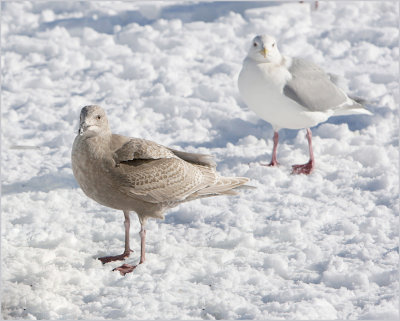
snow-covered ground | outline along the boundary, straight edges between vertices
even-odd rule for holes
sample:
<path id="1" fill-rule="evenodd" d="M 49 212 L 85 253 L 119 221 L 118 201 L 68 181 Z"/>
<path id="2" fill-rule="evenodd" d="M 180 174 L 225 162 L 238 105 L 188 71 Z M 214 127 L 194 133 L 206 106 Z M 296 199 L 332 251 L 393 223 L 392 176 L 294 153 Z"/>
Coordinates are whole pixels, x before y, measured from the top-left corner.
<path id="1" fill-rule="evenodd" d="M 8 319 L 397 319 L 399 298 L 398 145 L 398 3 L 385 1 L 367 2 L 320 2 L 317 12 L 310 4 L 262 2 L 181 3 L 177 2 L 2 2 L 2 102 L 2 317 Z M 154 140 L 170 147 L 215 155 L 223 175 L 247 176 L 258 189 L 242 191 L 240 196 L 203 199 L 184 204 L 168 212 L 165 221 L 148 220 L 147 262 L 125 277 L 111 271 L 119 262 L 103 265 L 95 258 L 108 254 L 119 254 L 123 248 L 123 212 L 103 207 L 86 197 L 75 182 L 70 165 L 71 146 L 77 130 L 80 108 L 88 104 L 99 104 L 107 110 L 113 132 Z M 260 32 L 275 35 L 284 54 L 309 58 L 337 76 L 348 94 L 364 98 L 373 116 L 354 116 L 333 118 L 313 129 L 317 170 L 310 176 L 290 176 L 291 164 L 308 161 L 305 131 L 282 130 L 278 151 L 279 169 L 259 165 L 270 161 L 273 129 L 247 108 L 238 95 L 237 77 L 252 37 Z M 139 256 L 139 222 L 132 212 L 132 256 L 125 261 L 135 265 Z"/>

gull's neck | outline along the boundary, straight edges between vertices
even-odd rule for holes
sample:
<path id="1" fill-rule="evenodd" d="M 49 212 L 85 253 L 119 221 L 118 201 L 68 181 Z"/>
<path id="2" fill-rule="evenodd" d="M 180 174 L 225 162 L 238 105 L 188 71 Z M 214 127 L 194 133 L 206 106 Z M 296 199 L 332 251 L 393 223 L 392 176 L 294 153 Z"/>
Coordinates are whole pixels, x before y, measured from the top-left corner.
<path id="1" fill-rule="evenodd" d="M 88 132 L 81 136 L 81 140 L 87 147 L 88 152 L 97 158 L 101 157 L 110 152 L 111 148 L 111 142 L 112 134 L 109 129 L 101 132 L 100 133 Z"/>
<path id="2" fill-rule="evenodd" d="M 280 54 L 277 58 L 272 61 L 267 61 L 264 59 L 258 59 L 251 56 L 249 56 L 244 60 L 247 61 L 252 62 L 258 65 L 263 65 L 269 69 L 270 68 L 283 68 L 287 69 L 291 66 L 292 62 L 292 58 Z"/>

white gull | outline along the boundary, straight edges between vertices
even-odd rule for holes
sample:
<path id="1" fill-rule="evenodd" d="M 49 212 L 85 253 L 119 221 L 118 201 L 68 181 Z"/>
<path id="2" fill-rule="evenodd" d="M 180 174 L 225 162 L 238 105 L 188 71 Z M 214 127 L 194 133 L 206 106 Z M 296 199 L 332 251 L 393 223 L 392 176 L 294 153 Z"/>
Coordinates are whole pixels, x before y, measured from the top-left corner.
<path id="1" fill-rule="evenodd" d="M 275 38 L 268 35 L 259 35 L 253 39 L 248 54 L 243 63 L 242 69 L 239 75 L 238 85 L 241 96 L 250 109 L 262 118 L 271 124 L 274 130 L 272 159 L 268 166 L 274 166 L 278 165 L 276 154 L 279 136 L 278 132 L 280 128 L 297 129 L 307 128 L 310 159 L 308 163 L 301 165 L 293 165 L 293 174 L 309 174 L 313 171 L 315 162 L 313 154 L 311 130 L 309 128 L 327 120 L 331 116 L 358 114 L 373 115 L 356 101 L 348 97 L 344 91 L 339 88 L 331 81 L 330 76 L 315 64 L 304 59 L 285 56 L 279 52 Z"/>

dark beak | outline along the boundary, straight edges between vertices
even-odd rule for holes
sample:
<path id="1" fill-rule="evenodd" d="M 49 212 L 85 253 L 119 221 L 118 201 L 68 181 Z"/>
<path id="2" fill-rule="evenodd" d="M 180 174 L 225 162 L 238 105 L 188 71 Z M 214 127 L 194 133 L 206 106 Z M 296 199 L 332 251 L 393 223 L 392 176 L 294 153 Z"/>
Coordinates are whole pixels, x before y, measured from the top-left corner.
<path id="1" fill-rule="evenodd" d="M 79 135 L 83 135 L 83 134 L 86 130 L 88 126 L 87 125 L 87 124 L 83 122 L 84 123 L 80 123 L 80 126 L 78 132 Z"/>

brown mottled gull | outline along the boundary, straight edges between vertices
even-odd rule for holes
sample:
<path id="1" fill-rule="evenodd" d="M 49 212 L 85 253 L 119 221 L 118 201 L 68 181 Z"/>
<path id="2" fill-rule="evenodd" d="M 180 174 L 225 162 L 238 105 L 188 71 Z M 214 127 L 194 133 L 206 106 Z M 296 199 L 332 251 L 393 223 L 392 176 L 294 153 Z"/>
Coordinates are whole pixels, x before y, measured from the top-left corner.
<path id="1" fill-rule="evenodd" d="M 235 194 L 233 189 L 247 182 L 248 178 L 238 177 L 221 177 L 216 171 L 216 164 L 209 155 L 187 153 L 168 148 L 151 141 L 112 134 L 104 111 L 101 107 L 93 105 L 82 108 L 80 116 L 80 124 L 79 133 L 75 139 L 72 150 L 72 167 L 75 178 L 86 195 L 102 205 L 123 211 L 125 218 L 125 251 L 120 255 L 98 258 L 104 263 L 124 259 L 130 256 L 129 235 L 130 224 L 129 211 L 135 211 L 139 218 L 141 226 L 140 234 L 141 238 L 141 255 L 139 265 L 145 261 L 145 224 L 148 217 L 164 219 L 164 211 L 181 203 L 203 197 L 225 194 Z M 115 269 L 123 274 L 131 272 L 136 266 L 125 264 Z"/>

